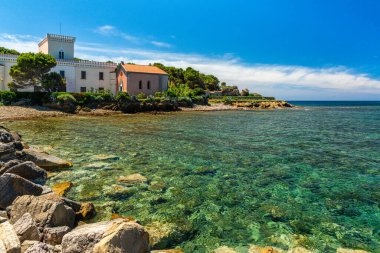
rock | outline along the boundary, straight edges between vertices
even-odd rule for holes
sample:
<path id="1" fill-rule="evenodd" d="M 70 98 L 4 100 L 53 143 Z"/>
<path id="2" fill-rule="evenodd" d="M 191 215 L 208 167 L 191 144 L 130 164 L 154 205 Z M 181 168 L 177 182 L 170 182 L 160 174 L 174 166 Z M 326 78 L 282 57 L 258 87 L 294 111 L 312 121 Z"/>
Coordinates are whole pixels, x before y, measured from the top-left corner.
<path id="1" fill-rule="evenodd" d="M 75 213 L 72 208 L 66 205 L 64 201 L 60 199 L 57 195 L 53 194 L 45 194 L 47 195 L 35 196 L 31 196 L 27 195 L 19 197 L 13 202 L 10 212 L 10 217 L 12 222 L 16 221 L 25 213 L 30 213 L 33 218 L 36 222 L 38 226 L 41 230 L 46 227 L 50 227 L 67 226 L 73 229 L 75 221 Z"/>
<path id="2" fill-rule="evenodd" d="M 0 170 L 0 176 L 2 175 L 10 168 L 21 163 L 22 163 L 22 162 L 16 159 L 12 160 L 11 160 L 5 163 Z"/>
<path id="3" fill-rule="evenodd" d="M 83 204 L 82 202 L 80 209 L 76 214 L 77 219 L 82 220 L 87 220 L 92 218 L 96 215 L 96 211 L 94 206 L 93 203 L 88 202 L 84 202 Z"/>
<path id="4" fill-rule="evenodd" d="M 8 161 L 16 158 L 15 151 L 16 153 L 15 144 L 13 143 L 0 143 L 0 160 L 4 161 Z"/>
<path id="5" fill-rule="evenodd" d="M 100 154 L 98 155 L 93 155 L 92 158 L 93 160 L 104 161 L 108 160 L 115 161 L 120 159 L 120 157 L 114 155 Z"/>
<path id="6" fill-rule="evenodd" d="M 143 227 L 135 223 L 127 222 L 121 219 L 110 221 L 83 225 L 76 228 L 72 231 L 64 236 L 62 242 L 62 253 L 100 253 L 123 252 L 127 253 L 131 252 L 142 253 L 149 252 L 148 233 L 143 228 Z"/>
<path id="7" fill-rule="evenodd" d="M 150 246 L 153 248 L 164 248 L 170 245 L 170 244 L 175 236 L 176 232 L 175 228 L 176 228 L 175 224 L 170 223 L 166 223 L 154 222 L 153 223 L 146 225 L 145 228 L 148 232 L 149 234 L 149 238 Z"/>
<path id="8" fill-rule="evenodd" d="M 0 126 L 0 142 L 3 143 L 9 143 L 15 141 L 14 137 L 12 135 L 9 130 L 9 129 L 6 128 L 2 126 Z"/>
<path id="9" fill-rule="evenodd" d="M 289 248 L 288 253 L 313 253 L 313 251 L 310 251 L 302 247 L 296 247 L 294 248 L 290 249 Z"/>
<path id="10" fill-rule="evenodd" d="M 72 187 L 72 183 L 70 182 L 61 182 L 63 183 L 58 183 L 53 186 L 52 189 L 53 192 L 60 196 L 64 196 L 68 190 Z"/>
<path id="11" fill-rule="evenodd" d="M 24 241 L 21 245 L 21 253 L 23 253 L 29 248 L 35 244 L 39 243 L 39 241 L 35 241 L 28 240 Z"/>
<path id="12" fill-rule="evenodd" d="M 134 173 L 136 174 L 131 174 L 127 176 L 122 176 L 118 178 L 118 181 L 121 182 L 128 184 L 136 184 L 145 183 L 147 182 L 147 178 L 138 173 Z"/>
<path id="13" fill-rule="evenodd" d="M 41 195 L 48 194 L 53 192 L 51 188 L 45 185 L 42 186 L 43 190 L 41 194 Z"/>
<path id="14" fill-rule="evenodd" d="M 281 249 L 276 248 L 268 246 L 264 247 L 262 247 L 255 245 L 251 245 L 249 249 L 248 253 L 284 253 L 285 251 Z"/>
<path id="15" fill-rule="evenodd" d="M 59 253 L 59 251 L 53 246 L 45 243 L 39 242 L 34 244 L 25 251 L 25 253 Z"/>
<path id="16" fill-rule="evenodd" d="M 22 154 L 21 156 L 24 161 L 31 161 L 35 163 L 38 166 L 47 170 L 51 170 L 70 167 L 72 166 L 72 163 L 62 159 L 55 156 L 44 153 L 42 153 L 32 149 L 24 149 Z"/>
<path id="17" fill-rule="evenodd" d="M 7 221 L 6 222 L 0 223 L 0 245 L 3 244 L 0 247 L 5 248 L 5 251 L 0 251 L 0 252 L 13 253 L 20 253 L 21 251 L 21 245 L 18 237 L 12 225 Z"/>
<path id="18" fill-rule="evenodd" d="M 18 176 L 13 174 L 5 173 L 0 178 L 0 208 L 4 209 L 8 206 L 12 204 L 12 203 L 18 196 L 27 195 L 40 195 L 43 190 L 41 186 L 37 185 L 30 181 Z"/>
<path id="19" fill-rule="evenodd" d="M 1 218 L 5 218 L 8 219 L 8 216 L 6 211 L 0 211 L 0 216 Z"/>
<path id="20" fill-rule="evenodd" d="M 58 245 L 62 243 L 62 239 L 64 235 L 70 232 L 71 230 L 69 227 L 65 226 L 60 226 L 62 227 L 45 228 L 43 232 L 43 241 L 48 244 L 53 245 Z"/>
<path id="21" fill-rule="evenodd" d="M 19 163 L 9 168 L 4 172 L 9 173 L 11 173 L 19 176 L 31 181 L 39 183 L 43 183 L 47 180 L 47 175 L 46 171 L 37 166 L 32 162 L 22 162 L 24 163 Z"/>
<path id="22" fill-rule="evenodd" d="M 31 215 L 29 213 L 25 213 L 20 219 L 15 222 L 13 226 L 18 236 L 21 243 L 27 240 L 37 241 L 41 240 L 42 236 L 39 231 L 36 223 L 33 219 Z"/>
<path id="23" fill-rule="evenodd" d="M 7 252 L 4 244 L 2 240 L 0 240 L 0 252 L 2 253 L 6 253 Z"/>
<path id="24" fill-rule="evenodd" d="M 3 217 L 0 217 L 0 223 L 2 223 L 8 221 L 8 219 Z"/>
<path id="25" fill-rule="evenodd" d="M 213 251 L 215 253 L 236 253 L 238 252 L 233 249 L 226 246 L 222 246 L 218 248 Z"/>
<path id="26" fill-rule="evenodd" d="M 347 249 L 345 248 L 338 248 L 336 252 L 339 253 L 370 253 L 370 252 L 362 250 Z"/>

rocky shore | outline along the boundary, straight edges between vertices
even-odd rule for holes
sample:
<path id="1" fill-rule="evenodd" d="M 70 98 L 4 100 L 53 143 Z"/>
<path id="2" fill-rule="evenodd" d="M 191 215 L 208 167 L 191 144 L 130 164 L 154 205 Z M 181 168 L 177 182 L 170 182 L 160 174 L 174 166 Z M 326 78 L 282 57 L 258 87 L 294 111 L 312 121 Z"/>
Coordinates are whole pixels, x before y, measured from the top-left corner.
<path id="1" fill-rule="evenodd" d="M 50 172 L 66 169 L 72 166 L 70 162 L 37 150 L 29 148 L 28 144 L 23 142 L 20 135 L 0 126 L 0 253 L 79 253 L 83 252 L 104 253 L 118 252 L 123 253 L 143 253 L 147 252 L 178 253 L 184 252 L 180 249 L 150 250 L 159 244 L 160 240 L 168 240 L 169 236 L 161 231 L 162 227 L 143 226 L 130 218 L 125 218 L 119 215 L 113 215 L 111 220 L 94 223 L 85 223 L 96 215 L 96 209 L 93 204 L 89 202 L 81 203 L 65 198 L 63 193 L 71 187 L 70 183 L 65 182 L 50 188 L 45 183 Z M 300 247 L 292 248 L 287 251 L 272 247 L 262 247 L 251 244 L 246 252 L 251 253 L 277 252 L 302 253 L 314 252 Z M 147 178 L 139 174 L 125 175 L 117 180 L 127 183 L 146 182 Z M 223 246 L 211 250 L 216 253 L 234 253 L 243 251 Z M 337 253 L 365 253 L 366 251 L 339 248 Z"/>

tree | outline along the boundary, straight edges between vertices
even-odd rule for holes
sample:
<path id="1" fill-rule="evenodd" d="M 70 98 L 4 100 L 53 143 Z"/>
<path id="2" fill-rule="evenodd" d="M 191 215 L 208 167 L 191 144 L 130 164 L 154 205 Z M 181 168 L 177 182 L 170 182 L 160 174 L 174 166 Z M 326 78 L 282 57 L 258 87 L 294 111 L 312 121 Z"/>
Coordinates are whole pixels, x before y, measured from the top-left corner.
<path id="1" fill-rule="evenodd" d="M 41 84 L 42 87 L 45 91 L 50 92 L 59 92 L 66 91 L 66 82 L 61 76 L 61 75 L 55 72 L 50 72 L 52 73 L 45 74 L 42 79 Z"/>
<path id="2" fill-rule="evenodd" d="M 21 53 L 17 60 L 17 64 L 12 66 L 9 73 L 13 80 L 8 85 L 10 89 L 15 90 L 29 87 L 38 85 L 42 83 L 43 78 L 52 68 L 56 66 L 56 61 L 53 56 L 47 54 L 39 53 Z"/>
<path id="3" fill-rule="evenodd" d="M 213 75 L 210 75 L 200 74 L 200 77 L 205 86 L 206 89 L 212 91 L 216 90 L 220 90 L 219 83 L 219 79 Z"/>
<path id="4" fill-rule="evenodd" d="M 184 77 L 187 85 L 192 89 L 197 88 L 203 88 L 204 90 L 204 85 L 200 77 L 200 72 L 190 67 L 189 67 L 185 70 L 184 75 Z"/>
<path id="5" fill-rule="evenodd" d="M 13 49 L 9 49 L 4 47 L 0 47 L 0 54 L 8 54 L 15 55 L 19 55 L 21 54 L 17 51 Z"/>
<path id="6" fill-rule="evenodd" d="M 243 89 L 241 92 L 241 96 L 249 96 L 249 91 L 246 87 L 246 89 Z"/>

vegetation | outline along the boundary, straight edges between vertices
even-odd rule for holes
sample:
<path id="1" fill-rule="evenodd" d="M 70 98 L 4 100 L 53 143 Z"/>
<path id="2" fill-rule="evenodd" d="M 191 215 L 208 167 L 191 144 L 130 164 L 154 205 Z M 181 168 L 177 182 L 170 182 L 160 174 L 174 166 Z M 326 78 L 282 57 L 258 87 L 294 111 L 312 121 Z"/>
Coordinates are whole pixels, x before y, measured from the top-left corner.
<path id="1" fill-rule="evenodd" d="M 8 54 L 15 55 L 19 55 L 21 54 L 17 51 L 13 49 L 9 49 L 4 47 L 0 47 L 0 54 Z"/>
<path id="2" fill-rule="evenodd" d="M 17 64 L 12 66 L 9 73 L 13 80 L 13 81 L 8 84 L 11 90 L 15 90 L 39 85 L 43 82 L 44 78 L 49 78 L 47 74 L 57 63 L 53 56 L 41 53 L 24 53 L 19 56 L 17 60 Z"/>
<path id="3" fill-rule="evenodd" d="M 0 91 L 0 103 L 3 105 L 9 105 L 16 100 L 16 93 L 12 91 Z"/>
<path id="4" fill-rule="evenodd" d="M 48 92 L 59 92 L 66 91 L 66 82 L 61 76 L 61 75 L 55 72 L 51 72 L 43 76 L 41 83 L 41 85 L 44 90 Z"/>

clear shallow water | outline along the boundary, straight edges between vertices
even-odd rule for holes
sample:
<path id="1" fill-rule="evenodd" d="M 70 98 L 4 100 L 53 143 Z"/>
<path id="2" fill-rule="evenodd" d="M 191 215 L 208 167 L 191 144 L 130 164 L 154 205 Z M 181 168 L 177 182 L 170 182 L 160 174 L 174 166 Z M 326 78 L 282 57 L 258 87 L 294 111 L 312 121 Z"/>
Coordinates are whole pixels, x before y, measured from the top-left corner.
<path id="1" fill-rule="evenodd" d="M 238 248 L 241 252 L 245 252 L 249 244 L 274 245 L 285 249 L 296 244 L 322 252 L 335 252 L 337 247 L 359 248 L 378 252 L 380 244 L 380 106 L 315 106 L 298 110 L 177 113 L 161 115 L 146 114 L 98 117 L 48 118 L 50 119 L 10 122 L 5 125 L 22 133 L 25 140 L 35 145 L 45 146 L 51 153 L 74 161 L 74 167 L 53 177 L 49 183 L 70 180 L 75 184 L 67 196 L 77 200 L 94 202 L 99 212 L 97 219 L 108 219 L 112 211 L 127 216 L 133 216 L 145 225 L 156 222 L 164 223 L 161 227 L 175 226 L 175 232 L 170 246 L 179 246 L 187 252 L 209 252 L 222 245 Z M 149 178 L 149 185 L 140 185 L 129 187 L 117 182 L 118 176 L 139 173 Z M 114 155 L 120 158 L 100 161 L 95 155 Z"/>

